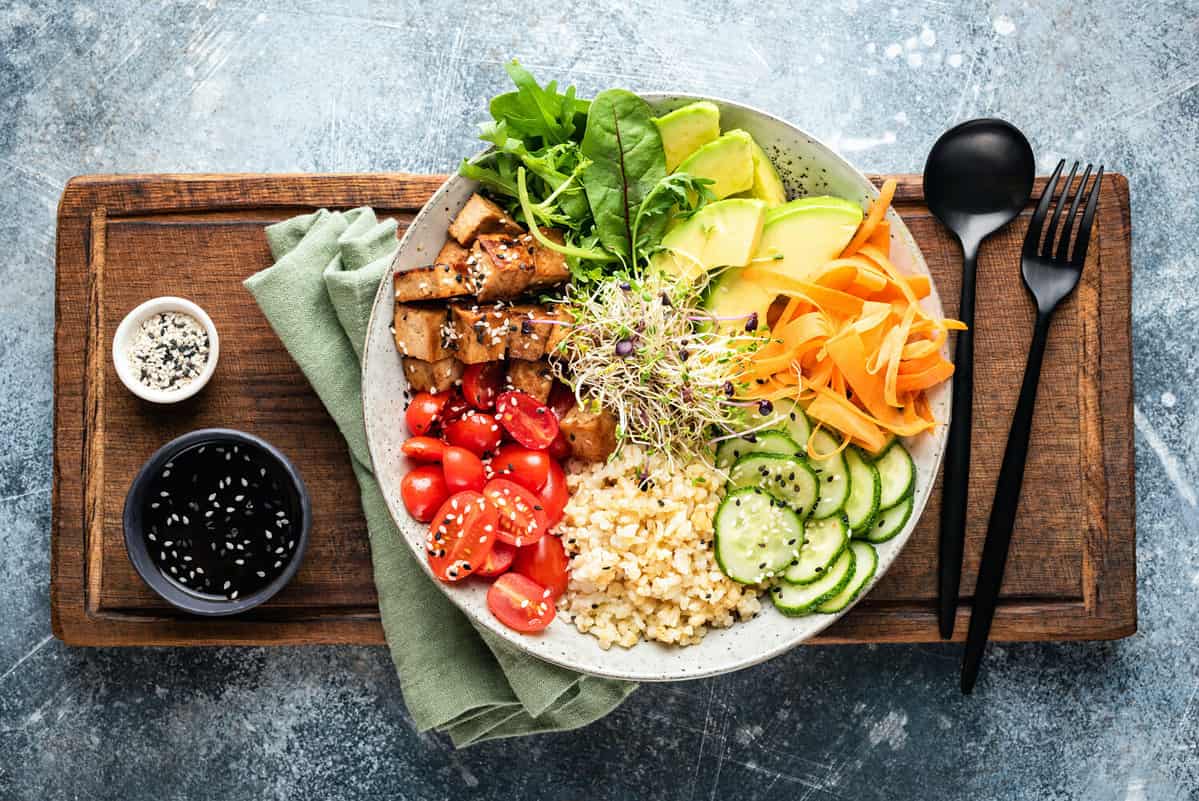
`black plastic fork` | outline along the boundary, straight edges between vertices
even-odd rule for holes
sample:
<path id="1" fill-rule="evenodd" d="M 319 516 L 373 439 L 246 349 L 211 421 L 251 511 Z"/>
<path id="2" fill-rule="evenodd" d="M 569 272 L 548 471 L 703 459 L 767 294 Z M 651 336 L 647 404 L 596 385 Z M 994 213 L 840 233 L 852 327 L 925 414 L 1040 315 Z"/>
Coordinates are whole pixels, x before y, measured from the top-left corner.
<path id="1" fill-rule="evenodd" d="M 1065 161 L 1061 160 L 1054 171 L 1033 214 L 1022 250 L 1022 273 L 1024 282 L 1037 306 L 1035 327 L 1021 390 L 1011 426 L 992 507 L 975 590 L 961 678 L 961 689 L 964 694 L 971 693 L 978 675 L 1002 582 L 1021 491 L 1039 379 L 1050 322 L 1056 308 L 1078 285 L 1085 262 L 1103 174 L 1101 164 L 1088 194 L 1085 190 L 1093 168 L 1088 164 L 1068 209 L 1059 238 L 1058 230 L 1068 193 L 1080 163 L 1075 162 L 1063 186 L 1047 230 L 1043 228 Z M 1071 236 L 1077 211 L 1085 193 L 1086 205 L 1075 235 Z"/>

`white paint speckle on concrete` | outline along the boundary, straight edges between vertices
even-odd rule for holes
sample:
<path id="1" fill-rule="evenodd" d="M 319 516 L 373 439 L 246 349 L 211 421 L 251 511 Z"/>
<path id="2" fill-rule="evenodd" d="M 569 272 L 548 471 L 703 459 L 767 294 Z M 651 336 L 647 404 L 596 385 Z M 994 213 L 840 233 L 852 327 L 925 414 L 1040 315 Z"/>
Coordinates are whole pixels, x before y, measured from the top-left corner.
<path id="1" fill-rule="evenodd" d="M 1011 35 L 1016 29 L 1015 23 L 1006 15 L 1000 15 L 994 20 L 993 27 L 995 32 L 1001 36 L 1005 37 Z"/>

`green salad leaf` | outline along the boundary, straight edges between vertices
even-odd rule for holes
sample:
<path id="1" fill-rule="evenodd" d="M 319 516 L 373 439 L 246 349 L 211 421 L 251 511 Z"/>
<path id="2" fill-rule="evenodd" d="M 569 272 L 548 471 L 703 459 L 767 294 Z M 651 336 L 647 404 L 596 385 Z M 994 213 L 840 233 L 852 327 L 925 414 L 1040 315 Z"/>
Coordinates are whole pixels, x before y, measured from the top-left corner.
<path id="1" fill-rule="evenodd" d="M 532 75 L 520 65 L 518 61 L 514 60 L 505 65 L 505 69 L 516 86 L 517 91 L 499 95 L 491 101 L 489 109 L 496 122 L 506 122 L 513 135 L 523 139 L 541 139 L 540 145 L 560 144 L 576 139 L 575 132 L 581 128 L 580 120 L 585 119 L 589 105 L 588 101 L 576 98 L 574 86 L 568 87 L 565 93 L 558 93 L 556 80 L 542 88 Z"/>
<path id="2" fill-rule="evenodd" d="M 646 194 L 637 211 L 632 228 L 633 252 L 637 263 L 645 262 L 657 250 L 670 220 L 689 218 L 707 203 L 715 199 L 715 195 L 709 188 L 715 181 L 689 174 L 676 172 L 665 176 Z"/>
<path id="3" fill-rule="evenodd" d="M 606 249 L 616 254 L 631 268 L 635 262 L 633 227 L 639 208 L 646 197 L 666 175 L 665 158 L 661 137 L 652 119 L 652 110 L 646 101 L 628 90 L 612 89 L 600 93 L 591 103 L 581 147 L 582 152 L 591 162 L 581 176 L 595 222 L 596 232 Z"/>

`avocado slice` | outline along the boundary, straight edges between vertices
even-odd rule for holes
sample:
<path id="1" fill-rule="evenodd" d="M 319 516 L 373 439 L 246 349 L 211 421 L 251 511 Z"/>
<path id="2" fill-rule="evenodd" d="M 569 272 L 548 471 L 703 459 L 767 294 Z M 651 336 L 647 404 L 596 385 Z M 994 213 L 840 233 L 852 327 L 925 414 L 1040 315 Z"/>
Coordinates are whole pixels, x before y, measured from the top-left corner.
<path id="1" fill-rule="evenodd" d="M 748 133 L 735 129 L 702 146 L 678 165 L 676 170 L 715 181 L 708 188 L 713 192 L 718 200 L 751 188 L 754 180 L 754 165 L 752 151 L 753 140 Z"/>
<path id="2" fill-rule="evenodd" d="M 786 193 L 783 183 L 770 158 L 756 141 L 751 139 L 751 151 L 754 164 L 754 171 L 753 184 L 749 190 L 739 195 L 764 200 L 771 208 L 786 203 Z"/>
<path id="3" fill-rule="evenodd" d="M 717 318 L 731 317 L 738 318 L 733 320 L 716 320 L 716 330 L 731 330 L 744 327 L 746 320 L 744 316 L 757 312 L 760 330 L 766 330 L 769 309 L 776 296 L 774 292 L 763 287 L 761 283 L 744 279 L 743 274 L 747 267 L 735 267 L 727 270 L 719 276 L 710 288 L 704 306 Z"/>
<path id="4" fill-rule="evenodd" d="M 653 266 L 681 279 L 695 281 L 707 271 L 722 266 L 745 266 L 759 247 L 766 213 L 766 204 L 759 200 L 738 198 L 709 203 L 688 219 L 682 221 L 666 233 L 661 242 L 663 249 L 650 260 Z"/>
<path id="5" fill-rule="evenodd" d="M 816 269 L 838 256 L 854 235 L 863 218 L 863 211 L 856 203 L 836 197 L 822 196 L 797 199 L 768 210 L 760 242 L 753 260 L 772 271 L 804 280 Z"/>
<path id="6" fill-rule="evenodd" d="M 679 108 L 653 120 L 659 131 L 662 138 L 668 172 L 673 172 L 680 163 L 702 146 L 720 137 L 720 114 L 717 105 L 707 101 L 698 101 Z"/>

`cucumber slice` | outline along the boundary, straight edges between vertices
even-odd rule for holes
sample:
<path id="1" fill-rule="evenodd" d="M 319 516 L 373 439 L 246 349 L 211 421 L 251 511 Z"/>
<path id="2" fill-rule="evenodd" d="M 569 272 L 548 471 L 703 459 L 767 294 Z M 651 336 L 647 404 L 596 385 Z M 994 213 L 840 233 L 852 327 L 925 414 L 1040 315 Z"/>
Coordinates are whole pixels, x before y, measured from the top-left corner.
<path id="1" fill-rule="evenodd" d="M 758 583 L 781 570 L 794 559 L 804 536 L 803 526 L 798 516 L 783 502 L 757 487 L 747 487 L 730 492 L 723 500 L 714 517 L 714 552 L 718 563 L 724 573 L 733 580 L 745 584 Z"/>
<path id="2" fill-rule="evenodd" d="M 730 489 L 754 486 L 764 489 L 779 499 L 788 503 L 802 520 L 809 515 L 817 500 L 819 491 L 816 474 L 802 457 L 773 453 L 754 453 L 739 458 L 730 471 L 729 485 Z"/>
<path id="3" fill-rule="evenodd" d="M 772 600 L 779 611 L 788 616 L 801 616 L 813 613 L 822 604 L 839 594 L 852 579 L 855 572 L 855 556 L 853 551 L 846 548 L 820 579 L 811 583 L 797 586 L 783 582 L 771 589 L 770 593 Z"/>
<path id="4" fill-rule="evenodd" d="M 877 551 L 870 543 L 855 540 L 851 542 L 849 548 L 853 553 L 855 560 L 854 571 L 851 579 L 840 592 L 821 603 L 816 610 L 821 613 L 831 614 L 841 611 L 854 601 L 874 575 L 877 568 L 878 560 Z"/>
<path id="5" fill-rule="evenodd" d="M 784 400 L 777 403 L 775 407 L 779 414 L 782 430 L 796 442 L 801 452 L 805 449 L 811 434 L 811 428 L 810 423 L 802 407 L 795 401 Z"/>
<path id="6" fill-rule="evenodd" d="M 787 434 L 774 430 L 764 430 L 745 435 L 752 438 L 738 437 L 722 441 L 718 448 L 715 457 L 716 467 L 721 470 L 729 470 L 738 459 L 753 453 L 774 453 L 795 456 L 799 451 L 799 446 Z"/>
<path id="7" fill-rule="evenodd" d="M 891 539 L 901 532 L 913 512 L 914 497 L 910 494 L 893 507 L 880 511 L 869 528 L 861 533 L 861 537 L 872 543 L 881 543 Z"/>
<path id="8" fill-rule="evenodd" d="M 851 492 L 846 502 L 844 510 L 851 533 L 866 530 L 879 510 L 881 483 L 879 473 L 871 461 L 863 455 L 859 449 L 851 446 L 845 450 L 845 457 L 851 479 Z"/>
<path id="9" fill-rule="evenodd" d="M 812 514 L 817 519 L 828 518 L 841 512 L 851 492 L 851 480 L 843 450 L 823 459 L 809 459 L 811 466 L 818 476 L 820 488 L 820 498 Z M 812 441 L 816 453 L 830 453 L 838 448 L 839 444 L 828 432 L 822 430 L 817 432 Z"/>
<path id="10" fill-rule="evenodd" d="M 783 575 L 784 581 L 794 584 L 807 584 L 819 580 L 839 556 L 847 547 L 849 540 L 849 531 L 843 516 L 838 516 L 819 520 L 809 519 L 804 525 L 803 546 L 799 551 L 799 555 L 791 560 Z"/>
<path id="11" fill-rule="evenodd" d="M 915 467 L 910 455 L 899 440 L 894 440 L 874 463 L 881 479 L 881 490 L 879 502 L 881 509 L 887 509 L 896 505 L 904 498 L 912 493 L 915 483 Z"/>

